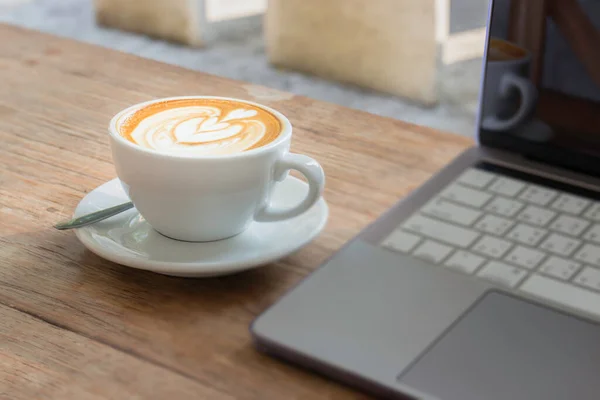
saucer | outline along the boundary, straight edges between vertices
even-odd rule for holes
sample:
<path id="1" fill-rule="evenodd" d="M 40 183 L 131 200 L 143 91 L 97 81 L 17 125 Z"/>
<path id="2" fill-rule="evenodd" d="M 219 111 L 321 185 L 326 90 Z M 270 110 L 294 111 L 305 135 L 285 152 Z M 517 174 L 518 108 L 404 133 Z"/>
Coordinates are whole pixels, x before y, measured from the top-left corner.
<path id="1" fill-rule="evenodd" d="M 231 238 L 212 242 L 184 242 L 168 238 L 155 231 L 134 208 L 105 220 L 76 230 L 76 236 L 89 250 L 106 259 L 123 265 L 167 275 L 186 277 L 208 277 L 231 274 L 264 265 L 284 257 L 306 245 L 322 231 L 328 218 L 328 206 L 322 197 L 311 209 L 297 217 L 281 221 L 260 223 L 254 222 L 242 233 Z M 74 217 L 93 212 L 125 202 L 129 201 L 117 178 L 100 186 L 85 196 L 77 206 Z M 288 207 L 296 204 L 308 193 L 308 184 L 289 175 L 285 180 L 275 185 L 271 200 L 274 207 Z"/>
<path id="2" fill-rule="evenodd" d="M 517 128 L 515 133 L 516 135 L 527 139 L 531 141 L 542 143 L 550 141 L 554 136 L 554 132 L 550 126 L 544 122 L 536 118 L 533 118 Z"/>

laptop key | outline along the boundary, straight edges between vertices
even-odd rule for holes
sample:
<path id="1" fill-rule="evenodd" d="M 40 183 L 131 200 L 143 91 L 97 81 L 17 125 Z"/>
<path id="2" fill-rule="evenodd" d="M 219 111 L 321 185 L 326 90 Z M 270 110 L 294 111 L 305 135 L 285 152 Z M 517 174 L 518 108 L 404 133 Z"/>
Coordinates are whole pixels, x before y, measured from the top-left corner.
<path id="1" fill-rule="evenodd" d="M 586 267 L 574 278 L 573 282 L 583 286 L 587 287 L 596 291 L 600 291 L 600 270 L 594 268 Z"/>
<path id="2" fill-rule="evenodd" d="M 472 186 L 478 188 L 484 188 L 495 178 L 494 174 L 475 168 L 472 168 L 467 170 L 459 177 L 457 181 L 466 185 Z"/>
<path id="3" fill-rule="evenodd" d="M 509 228 L 513 225 L 512 221 L 505 218 L 500 217 L 488 214 L 483 216 L 475 225 L 475 229 L 476 228 L 484 232 L 494 234 L 500 236 L 504 235 Z"/>
<path id="4" fill-rule="evenodd" d="M 535 206 L 530 205 L 525 208 L 517 217 L 517 219 L 538 226 L 545 226 L 556 216 L 556 212 L 546 209 Z"/>
<path id="5" fill-rule="evenodd" d="M 543 274 L 564 280 L 568 280 L 578 271 L 581 266 L 581 264 L 577 262 L 555 256 L 550 256 L 542 265 L 539 270 Z"/>
<path id="6" fill-rule="evenodd" d="M 425 214 L 432 216 L 451 222 L 467 226 L 471 225 L 476 220 L 482 215 L 482 212 L 459 205 L 454 204 L 449 201 L 442 199 L 435 199 L 423 207 L 421 211 Z"/>
<path id="7" fill-rule="evenodd" d="M 583 239 L 591 241 L 596 243 L 600 243 L 600 224 L 595 224 L 583 235 Z"/>
<path id="8" fill-rule="evenodd" d="M 473 230 L 432 219 L 431 218 L 419 215 L 414 215 L 407 220 L 403 225 L 404 229 L 420 234 L 429 238 L 434 239 L 449 244 L 461 247 L 467 247 L 473 243 L 478 238 L 480 234 Z"/>
<path id="9" fill-rule="evenodd" d="M 590 219 L 594 221 L 600 221 L 600 203 L 596 202 L 594 202 L 590 208 L 585 212 L 584 216 L 585 218 Z"/>
<path id="10" fill-rule="evenodd" d="M 487 264 L 478 272 L 477 276 L 512 288 L 516 286 L 527 274 L 525 270 L 496 261 L 492 261 Z"/>
<path id="11" fill-rule="evenodd" d="M 584 311 L 600 317 L 600 294 L 584 289 L 572 285 L 539 275 L 534 275 L 527 279 L 519 289 L 523 292 L 576 309 Z"/>
<path id="12" fill-rule="evenodd" d="M 590 204 L 590 201 L 581 197 L 569 194 L 561 194 L 555 202 L 551 206 L 553 209 L 571 214 L 578 215 Z"/>
<path id="13" fill-rule="evenodd" d="M 414 251 L 413 256 L 433 263 L 438 264 L 452 252 L 453 248 L 445 245 L 440 244 L 430 240 L 427 240 L 422 244 Z"/>
<path id="14" fill-rule="evenodd" d="M 491 201 L 486 207 L 486 210 L 507 217 L 513 217 L 524 205 L 522 202 L 498 196 Z"/>
<path id="15" fill-rule="evenodd" d="M 503 259 L 506 261 L 524 268 L 531 269 L 535 268 L 542 260 L 546 255 L 546 253 L 533 249 L 522 246 L 517 246 Z"/>
<path id="16" fill-rule="evenodd" d="M 493 197 L 489 194 L 482 191 L 471 188 L 458 184 L 452 184 L 441 192 L 440 196 L 458 203 L 478 208 L 482 207 L 486 203 Z"/>
<path id="17" fill-rule="evenodd" d="M 490 257 L 495 258 L 500 258 L 512 247 L 512 243 L 508 242 L 508 241 L 493 237 L 494 236 L 485 235 L 473 246 L 472 250 L 477 253 Z"/>
<path id="18" fill-rule="evenodd" d="M 556 231 L 560 232 L 565 233 L 572 236 L 578 236 L 589 226 L 589 222 L 580 218 L 575 217 L 566 215 L 561 215 L 554 220 L 551 224 L 549 228 Z"/>
<path id="19" fill-rule="evenodd" d="M 581 241 L 559 234 L 551 234 L 540 246 L 540 248 L 559 255 L 566 256 L 570 256 L 573 252 L 581 243 Z"/>
<path id="20" fill-rule="evenodd" d="M 383 246 L 400 252 L 406 253 L 413 249 L 421 240 L 419 236 L 405 232 L 401 230 L 397 229 L 388 236 L 382 243 Z"/>
<path id="21" fill-rule="evenodd" d="M 489 190 L 495 193 L 507 196 L 512 197 L 518 194 L 526 185 L 522 182 L 511 178 L 505 177 L 500 177 L 490 186 Z"/>
<path id="22" fill-rule="evenodd" d="M 485 258 L 475 254 L 462 250 L 457 250 L 444 264 L 444 265 L 451 268 L 465 273 L 470 274 L 474 273 L 486 260 Z"/>
<path id="23" fill-rule="evenodd" d="M 600 247 L 596 245 L 590 244 L 585 244 L 575 255 L 575 259 L 595 266 L 600 268 Z"/>
<path id="24" fill-rule="evenodd" d="M 528 245 L 532 246 L 536 246 L 547 233 L 545 229 L 535 227 L 525 224 L 518 224 L 515 228 L 510 231 L 506 236 L 506 238 Z"/>
<path id="25" fill-rule="evenodd" d="M 518 198 L 527 202 L 532 203 L 539 205 L 544 206 L 548 205 L 557 195 L 557 191 L 539 186 L 535 185 L 529 185 L 525 191 Z"/>

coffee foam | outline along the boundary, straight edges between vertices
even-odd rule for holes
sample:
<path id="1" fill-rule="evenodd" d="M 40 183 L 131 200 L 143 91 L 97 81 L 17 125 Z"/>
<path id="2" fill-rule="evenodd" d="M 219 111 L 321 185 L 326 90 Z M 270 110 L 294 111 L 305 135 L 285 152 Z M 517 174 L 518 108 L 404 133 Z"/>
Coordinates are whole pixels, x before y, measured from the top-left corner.
<path id="1" fill-rule="evenodd" d="M 165 153 L 188 155 L 227 155 L 241 152 L 264 146 L 277 138 L 281 131 L 281 123 L 276 116 L 262 108 L 249 104 L 232 100 L 194 98 L 190 99 L 165 100 L 145 106 L 121 117 L 117 122 L 119 132 L 122 137 L 142 147 Z"/>

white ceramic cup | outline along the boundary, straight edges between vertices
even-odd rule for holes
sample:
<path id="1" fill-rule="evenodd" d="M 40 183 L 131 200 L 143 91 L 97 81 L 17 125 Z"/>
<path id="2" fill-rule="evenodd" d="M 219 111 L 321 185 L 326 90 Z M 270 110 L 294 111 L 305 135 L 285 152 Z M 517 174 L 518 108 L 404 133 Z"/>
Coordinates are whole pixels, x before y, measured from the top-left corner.
<path id="1" fill-rule="evenodd" d="M 234 236 L 244 231 L 253 221 L 268 222 L 296 217 L 306 211 L 318 201 L 323 191 L 325 178 L 322 166 L 310 157 L 289 152 L 292 135 L 292 126 L 284 115 L 266 106 L 242 100 L 211 96 L 187 96 L 155 100 L 135 105 L 120 112 L 110 121 L 109 128 L 113 158 L 117 174 L 125 191 L 139 212 L 156 231 L 170 238 L 187 241 L 214 241 Z M 252 104 L 271 112 L 280 120 L 282 128 L 280 135 L 273 141 L 261 147 L 234 154 L 214 156 L 178 155 L 159 152 L 142 147 L 129 141 L 120 135 L 117 124 L 123 115 L 158 101 L 195 98 L 223 99 Z M 289 170 L 297 170 L 306 177 L 309 187 L 306 197 L 298 200 L 298 204 L 290 208 L 279 209 L 270 205 L 270 197 L 274 184 L 287 176 Z"/>

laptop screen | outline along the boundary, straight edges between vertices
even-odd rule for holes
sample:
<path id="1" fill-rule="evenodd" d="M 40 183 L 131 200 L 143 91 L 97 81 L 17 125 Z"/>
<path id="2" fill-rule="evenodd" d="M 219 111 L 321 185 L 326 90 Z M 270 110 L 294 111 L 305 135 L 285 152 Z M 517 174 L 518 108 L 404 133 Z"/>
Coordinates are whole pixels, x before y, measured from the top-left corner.
<path id="1" fill-rule="evenodd" d="M 479 122 L 479 138 L 483 145 L 519 152 L 532 158 L 593 174 L 600 175 L 600 0 L 495 0 L 492 5 L 491 22 L 485 64 L 485 71 Z"/>

